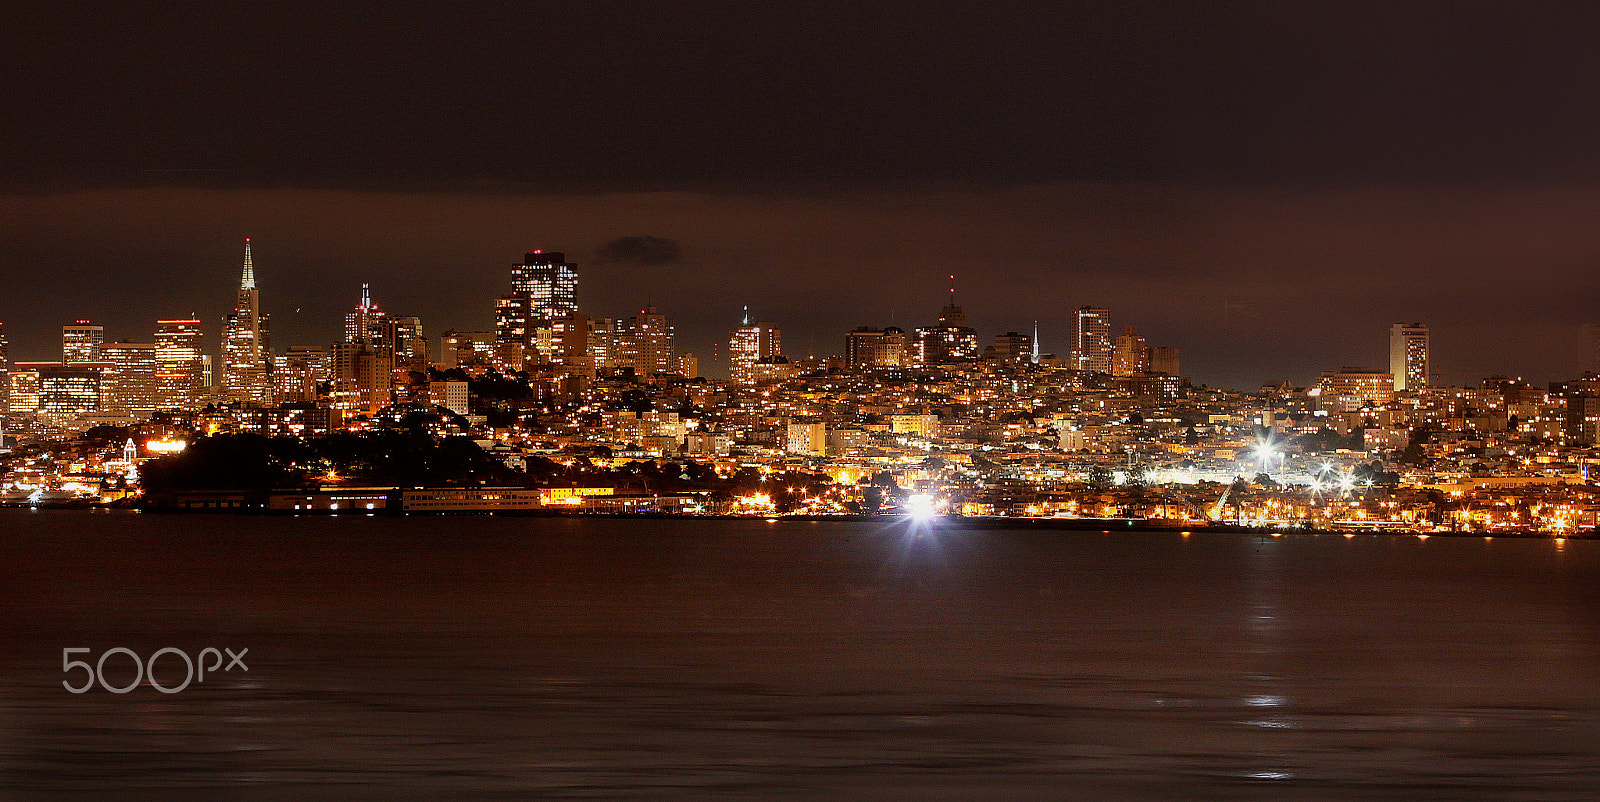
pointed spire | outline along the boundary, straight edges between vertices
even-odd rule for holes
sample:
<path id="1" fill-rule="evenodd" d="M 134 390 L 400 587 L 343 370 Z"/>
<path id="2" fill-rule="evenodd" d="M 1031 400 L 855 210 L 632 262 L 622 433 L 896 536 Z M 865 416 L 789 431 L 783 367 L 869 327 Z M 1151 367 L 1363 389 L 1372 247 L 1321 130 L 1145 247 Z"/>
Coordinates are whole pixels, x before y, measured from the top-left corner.
<path id="1" fill-rule="evenodd" d="M 1031 363 L 1036 365 L 1039 364 L 1041 357 L 1038 333 L 1037 320 L 1034 321 L 1031 353 L 1030 358 Z"/>
<path id="2" fill-rule="evenodd" d="M 250 239 L 246 237 L 241 289 L 244 290 L 251 290 L 256 289 L 252 260 Z"/>
<path id="3" fill-rule="evenodd" d="M 744 308 L 743 321 L 742 325 L 748 326 L 750 322 L 748 311 L 748 305 L 745 305 Z"/>
<path id="4" fill-rule="evenodd" d="M 362 294 L 360 308 L 365 309 L 370 309 L 371 305 L 369 288 L 369 284 L 363 282 L 362 287 Z"/>

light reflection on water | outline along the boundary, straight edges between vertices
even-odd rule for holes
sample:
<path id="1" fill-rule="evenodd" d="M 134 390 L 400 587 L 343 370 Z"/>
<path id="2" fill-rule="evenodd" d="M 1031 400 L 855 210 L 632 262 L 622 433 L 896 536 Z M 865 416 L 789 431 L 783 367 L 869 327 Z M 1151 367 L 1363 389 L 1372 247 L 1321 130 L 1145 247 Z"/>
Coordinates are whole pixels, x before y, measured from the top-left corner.
<path id="1" fill-rule="evenodd" d="M 704 798 L 928 798 L 1591 799 L 1600 782 L 1600 543 L 1466 538 L 1250 536 L 1195 533 L 974 531 L 892 525 L 463 518 L 350 520 L 52 514 L 0 514 L 0 789 L 29 798 L 77 798 L 115 787 L 164 798 Z M 167 697 L 149 690 L 71 695 L 60 688 L 62 647 L 198 648 L 249 646 L 252 668 Z"/>

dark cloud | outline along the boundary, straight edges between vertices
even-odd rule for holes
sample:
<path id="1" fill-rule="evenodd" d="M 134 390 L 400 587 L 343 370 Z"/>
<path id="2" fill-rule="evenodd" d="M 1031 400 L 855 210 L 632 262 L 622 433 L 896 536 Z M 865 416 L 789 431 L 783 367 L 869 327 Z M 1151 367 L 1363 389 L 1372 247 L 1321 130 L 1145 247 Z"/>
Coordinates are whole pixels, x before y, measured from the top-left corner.
<path id="1" fill-rule="evenodd" d="M 608 242 L 600 249 L 599 256 L 601 261 L 608 263 L 654 266 L 678 263 L 682 257 L 682 249 L 680 243 L 676 240 L 646 235 L 621 237 Z"/>

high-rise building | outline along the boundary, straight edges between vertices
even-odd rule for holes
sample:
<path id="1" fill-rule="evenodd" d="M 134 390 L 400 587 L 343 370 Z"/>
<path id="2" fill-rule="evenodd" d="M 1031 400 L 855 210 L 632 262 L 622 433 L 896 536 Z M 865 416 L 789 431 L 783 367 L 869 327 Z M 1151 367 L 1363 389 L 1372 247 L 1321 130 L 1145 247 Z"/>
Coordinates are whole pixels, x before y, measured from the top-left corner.
<path id="1" fill-rule="evenodd" d="M 102 398 L 100 408 L 105 411 L 142 419 L 149 418 L 158 408 L 159 393 L 157 347 L 155 343 L 119 342 L 104 344 L 101 349 L 105 360 L 109 365 L 102 373 L 101 386 Z"/>
<path id="2" fill-rule="evenodd" d="M 751 324 L 747 309 L 742 325 L 731 333 L 729 345 L 730 379 L 735 384 L 755 384 L 755 365 L 762 359 L 781 355 L 781 332 L 773 323 L 760 321 Z"/>
<path id="3" fill-rule="evenodd" d="M 72 324 L 63 327 L 63 364 L 77 362 L 93 362 L 101 359 L 100 348 L 104 341 L 104 326 L 92 324 L 89 320 L 79 320 Z"/>
<path id="4" fill-rule="evenodd" d="M 429 345 L 423 333 L 423 328 L 419 318 L 414 316 L 398 316 L 384 319 L 380 324 L 381 340 L 390 347 L 394 355 L 394 369 L 397 373 L 408 372 L 416 372 L 426 375 L 429 362 Z"/>
<path id="5" fill-rule="evenodd" d="M 1029 336 L 1012 331 L 996 335 L 994 345 L 990 347 L 985 357 L 991 361 L 1006 364 L 1021 364 L 1029 362 L 1033 349 Z"/>
<path id="6" fill-rule="evenodd" d="M 461 367 L 466 368 L 486 366 L 493 360 L 497 335 L 493 332 L 461 332 L 450 330 L 441 335 L 441 364 L 447 368 Z"/>
<path id="7" fill-rule="evenodd" d="M 41 362 L 19 361 L 13 364 L 10 373 L 10 384 L 9 412 L 15 415 L 31 415 L 39 410 L 41 372 L 45 367 L 60 366 L 60 362 Z"/>
<path id="8" fill-rule="evenodd" d="M 351 343 L 380 341 L 383 336 L 383 323 L 385 315 L 376 304 L 371 301 L 369 284 L 363 283 L 360 303 L 345 316 L 344 335 L 344 342 Z"/>
<path id="9" fill-rule="evenodd" d="M 81 362 L 69 365 L 53 364 L 39 366 L 38 372 L 38 415 L 47 425 L 62 426 L 84 415 L 98 410 L 101 396 L 101 373 L 104 366 L 97 362 Z"/>
<path id="10" fill-rule="evenodd" d="M 677 364 L 677 372 L 681 375 L 687 378 L 695 378 L 699 376 L 698 358 L 691 351 L 678 355 Z"/>
<path id="11" fill-rule="evenodd" d="M 925 365 L 945 364 L 975 359 L 981 356 L 976 331 L 966 325 L 966 317 L 962 308 L 952 302 L 942 309 L 938 322 L 935 326 L 918 328 L 916 332 L 919 362 Z"/>
<path id="12" fill-rule="evenodd" d="M 565 253 L 550 251 L 536 250 L 525 255 L 524 263 L 512 265 L 512 294 L 526 298 L 528 302 L 528 314 L 532 320 L 548 322 L 577 311 L 577 273 L 575 264 L 565 263 Z"/>
<path id="13" fill-rule="evenodd" d="M 0 416 L 9 411 L 10 367 L 8 343 L 4 333 L 3 324 L 0 324 Z"/>
<path id="14" fill-rule="evenodd" d="M 639 315 L 629 317 L 618 326 L 614 363 L 616 368 L 633 368 L 635 375 L 643 377 L 656 373 L 669 373 L 673 371 L 675 358 L 674 331 L 667 318 L 652 305 L 642 310 Z"/>
<path id="15" fill-rule="evenodd" d="M 207 358 L 200 320 L 158 320 L 155 335 L 157 370 L 157 408 L 163 410 L 193 410 L 203 407 L 207 385 Z"/>
<path id="16" fill-rule="evenodd" d="M 1414 323 L 1409 325 L 1403 324 L 1392 324 L 1390 332 L 1390 365 L 1394 380 L 1394 390 L 1398 392 L 1417 391 L 1427 386 L 1429 378 L 1429 332 L 1426 324 Z"/>
<path id="17" fill-rule="evenodd" d="M 1137 327 L 1133 325 L 1126 325 L 1124 334 L 1117 337 L 1114 342 L 1111 375 L 1125 377 L 1143 374 L 1150 370 L 1147 339 L 1137 333 Z"/>
<path id="18" fill-rule="evenodd" d="M 271 399 L 271 354 L 269 342 L 269 317 L 260 311 L 260 299 L 254 275 L 250 241 L 246 238 L 240 288 L 235 309 L 224 318 L 222 365 L 224 391 L 232 400 L 265 403 Z"/>
<path id="19" fill-rule="evenodd" d="M 329 348 L 314 346 L 290 346 L 285 354 L 275 357 L 273 374 L 274 398 L 279 404 L 294 403 L 316 403 L 320 395 L 321 384 L 332 382 L 332 360 Z"/>
<path id="20" fill-rule="evenodd" d="M 374 413 L 393 402 L 394 353 L 390 346 L 379 339 L 364 339 L 359 342 L 335 343 L 332 348 L 332 405 L 338 409 Z"/>
<path id="21" fill-rule="evenodd" d="M 900 327 L 892 325 L 884 328 L 882 338 L 874 353 L 873 364 L 890 367 L 907 367 L 911 365 L 913 355 L 911 337 Z"/>
<path id="22" fill-rule="evenodd" d="M 883 339 L 883 331 L 875 327 L 863 326 L 846 333 L 845 354 L 845 365 L 852 370 L 861 370 L 875 365 L 874 357 Z"/>
<path id="23" fill-rule="evenodd" d="M 846 334 L 845 365 L 852 369 L 859 370 L 874 367 L 908 367 L 912 362 L 910 339 L 904 330 L 896 326 L 890 326 L 880 330 L 874 327 L 859 327 Z"/>
<path id="24" fill-rule="evenodd" d="M 594 318 L 589 323 L 588 352 L 597 372 L 608 373 L 617 367 L 619 320 L 612 318 Z"/>
<path id="25" fill-rule="evenodd" d="M 494 314 L 495 340 L 499 344 L 512 343 L 525 345 L 530 342 L 536 323 L 531 313 L 531 301 L 526 297 L 515 293 L 497 298 Z"/>
<path id="26" fill-rule="evenodd" d="M 1084 305 L 1075 311 L 1073 342 L 1071 352 L 1072 367 L 1077 370 L 1104 373 L 1110 373 L 1112 369 L 1113 345 L 1110 334 L 1109 309 Z"/>

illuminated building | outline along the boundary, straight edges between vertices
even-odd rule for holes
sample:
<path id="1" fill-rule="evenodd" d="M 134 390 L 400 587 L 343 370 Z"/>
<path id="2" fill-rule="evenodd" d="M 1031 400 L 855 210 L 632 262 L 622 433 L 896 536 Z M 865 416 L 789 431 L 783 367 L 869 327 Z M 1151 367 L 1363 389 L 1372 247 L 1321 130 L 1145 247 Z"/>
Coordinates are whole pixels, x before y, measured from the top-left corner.
<path id="1" fill-rule="evenodd" d="M 687 352 L 678 356 L 677 365 L 677 372 L 681 375 L 687 378 L 695 378 L 699 376 L 698 359 L 695 354 Z"/>
<path id="2" fill-rule="evenodd" d="M 1367 369 L 1346 367 L 1339 371 L 1323 373 L 1318 386 L 1324 400 L 1340 397 L 1355 399 L 1375 405 L 1382 405 L 1394 400 L 1394 374 Z"/>
<path id="3" fill-rule="evenodd" d="M 912 361 L 911 338 L 904 330 L 892 325 L 883 329 L 883 336 L 873 356 L 875 365 L 891 367 L 909 367 Z"/>
<path id="4" fill-rule="evenodd" d="M 9 376 L 10 370 L 8 344 L 4 332 L 3 324 L 0 324 L 0 415 L 9 411 L 9 391 L 10 387 Z"/>
<path id="5" fill-rule="evenodd" d="M 382 339 L 385 314 L 371 301 L 369 284 L 363 283 L 360 303 L 345 316 L 344 335 L 344 342 L 350 343 L 378 341 Z"/>
<path id="6" fill-rule="evenodd" d="M 859 327 L 846 334 L 845 364 L 851 369 L 860 370 L 872 367 L 902 367 L 911 365 L 910 339 L 904 330 L 894 325 L 880 330 L 874 327 Z"/>
<path id="7" fill-rule="evenodd" d="M 398 316 L 383 320 L 380 324 L 381 340 L 390 347 L 394 355 L 394 370 L 398 372 L 416 372 L 426 375 L 429 364 L 429 347 L 419 318 L 412 316 Z"/>
<path id="8" fill-rule="evenodd" d="M 332 358 L 328 348 L 313 346 L 290 346 L 285 354 L 276 356 L 272 378 L 274 400 L 281 404 L 314 404 L 320 396 L 319 385 L 332 381 Z"/>
<path id="9" fill-rule="evenodd" d="M 512 265 L 512 294 L 528 299 L 527 312 L 529 319 L 548 322 L 577 311 L 577 274 L 575 264 L 565 263 L 565 253 L 550 251 L 536 250 L 525 255 L 524 263 Z"/>
<path id="10" fill-rule="evenodd" d="M 493 360 L 497 335 L 493 332 L 458 332 L 450 329 L 441 336 L 441 361 L 446 368 L 458 367 L 469 368 L 488 365 Z"/>
<path id="11" fill-rule="evenodd" d="M 429 384 L 429 399 L 432 404 L 443 407 L 457 414 L 465 416 L 469 413 L 469 383 L 460 381 L 436 381 Z"/>
<path id="12" fill-rule="evenodd" d="M 976 331 L 966 325 L 967 321 L 963 309 L 955 303 L 954 276 L 951 276 L 950 301 L 941 311 L 937 326 L 917 328 L 916 335 L 918 362 L 925 365 L 945 364 L 977 359 L 980 354 Z"/>
<path id="13" fill-rule="evenodd" d="M 780 330 L 769 322 L 750 323 L 747 310 L 743 325 L 732 332 L 729 343 L 730 379 L 734 384 L 752 384 L 756 382 L 754 369 L 757 362 L 765 358 L 775 357 L 781 354 Z"/>
<path id="14" fill-rule="evenodd" d="M 1390 365 L 1394 383 L 1394 389 L 1398 392 L 1417 391 L 1427 386 L 1429 377 L 1429 332 L 1426 324 L 1414 323 L 1409 325 L 1393 324 L 1390 331 Z"/>
<path id="15" fill-rule="evenodd" d="M 494 312 L 495 342 L 499 344 L 509 343 L 524 344 L 528 343 L 535 324 L 531 314 L 531 303 L 527 297 L 514 294 L 502 296 L 497 299 Z"/>
<path id="16" fill-rule="evenodd" d="M 394 356 L 391 346 L 374 339 L 365 339 L 359 342 L 335 343 L 332 349 L 333 376 L 331 396 L 335 409 L 374 412 L 392 403 Z"/>
<path id="17" fill-rule="evenodd" d="M 232 400 L 264 403 L 270 400 L 271 390 L 270 379 L 271 361 L 267 315 L 260 312 L 260 299 L 254 276 L 250 240 L 246 239 L 241 281 L 235 309 L 224 319 L 223 342 L 223 389 Z"/>
<path id="18" fill-rule="evenodd" d="M 524 262 L 512 266 L 511 292 L 497 299 L 495 310 L 495 338 L 498 345 L 517 344 L 524 346 L 521 360 L 507 360 L 504 355 L 512 352 L 499 348 L 503 361 L 554 362 L 555 321 L 576 313 L 577 274 L 574 264 L 566 263 L 564 253 L 536 250 L 525 255 Z M 508 366 L 519 369 L 521 364 Z"/>
<path id="19" fill-rule="evenodd" d="M 20 361 L 13 364 L 10 375 L 9 411 L 13 414 L 22 415 L 35 413 L 39 410 L 41 368 L 47 366 L 59 366 L 59 362 L 30 362 Z"/>
<path id="20" fill-rule="evenodd" d="M 69 365 L 53 364 L 38 365 L 38 416 L 49 425 L 63 425 L 81 416 L 99 410 L 101 371 L 107 365 L 97 362 L 83 362 Z"/>
<path id="21" fill-rule="evenodd" d="M 599 318 L 589 321 L 588 354 L 598 372 L 608 372 L 616 367 L 618 321 L 611 318 Z"/>
<path id="22" fill-rule="evenodd" d="M 104 341 L 104 328 L 87 320 L 78 320 L 74 324 L 63 327 L 63 364 L 78 362 L 93 362 L 101 359 L 100 348 Z"/>
<path id="23" fill-rule="evenodd" d="M 751 384 L 764 384 L 783 381 L 800 374 L 800 368 L 786 357 L 780 355 L 759 358 L 751 367 Z"/>
<path id="24" fill-rule="evenodd" d="M 152 343 L 116 342 L 103 345 L 101 351 L 108 366 L 102 373 L 101 387 L 102 395 L 101 409 L 136 418 L 145 419 L 158 409 L 159 394 L 157 345 Z"/>
<path id="25" fill-rule="evenodd" d="M 1085 306 L 1075 311 L 1073 341 L 1071 352 L 1072 368 L 1077 370 L 1102 373 L 1110 373 L 1112 369 L 1113 345 L 1110 334 L 1109 310 L 1105 308 Z"/>
<path id="26" fill-rule="evenodd" d="M 787 424 L 786 452 L 810 456 L 825 456 L 827 449 L 827 435 L 825 424 L 821 422 L 796 422 Z"/>
<path id="27" fill-rule="evenodd" d="M 1113 376 L 1124 377 L 1140 375 L 1150 370 L 1147 339 L 1137 333 L 1137 327 L 1133 325 L 1126 325 L 1124 334 L 1117 337 L 1114 342 L 1111 372 Z"/>
<path id="28" fill-rule="evenodd" d="M 875 365 L 874 356 L 883 338 L 883 330 L 873 327 L 862 326 L 852 330 L 846 334 L 845 351 L 845 363 L 851 370 L 859 370 Z"/>
<path id="29" fill-rule="evenodd" d="M 574 311 L 551 322 L 548 356 L 551 364 L 564 366 L 564 372 L 592 375 L 595 365 L 591 353 L 590 344 L 593 321 L 586 315 Z"/>
<path id="30" fill-rule="evenodd" d="M 1563 430 L 1570 444 L 1588 446 L 1600 443 L 1600 396 L 1588 395 L 1573 395 L 1566 398 L 1565 420 Z"/>
<path id="31" fill-rule="evenodd" d="M 1002 363 L 1020 364 L 1029 362 L 1033 351 L 1031 340 L 1027 335 L 1012 331 L 997 335 L 994 344 L 986 355 L 990 360 Z"/>
<path id="32" fill-rule="evenodd" d="M 936 439 L 940 436 L 939 419 L 937 415 L 925 414 L 895 414 L 890 417 L 891 431 L 898 434 L 912 434 L 925 439 Z"/>
<path id="33" fill-rule="evenodd" d="M 195 410 L 202 408 L 207 384 L 207 362 L 204 345 L 204 338 L 200 320 L 158 320 L 155 335 L 157 370 L 157 408 L 164 410 Z"/>
<path id="34" fill-rule="evenodd" d="M 676 352 L 674 346 L 674 330 L 665 317 L 653 306 L 647 306 L 639 315 L 629 317 L 617 327 L 615 367 L 622 369 L 632 368 L 635 374 L 642 377 L 657 373 L 671 373 L 674 366 Z"/>

